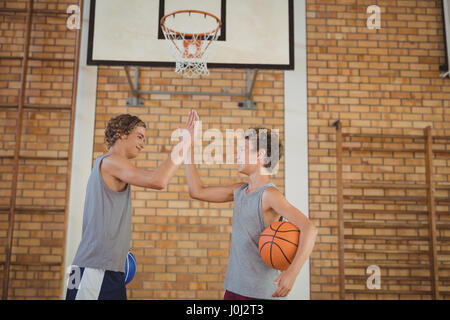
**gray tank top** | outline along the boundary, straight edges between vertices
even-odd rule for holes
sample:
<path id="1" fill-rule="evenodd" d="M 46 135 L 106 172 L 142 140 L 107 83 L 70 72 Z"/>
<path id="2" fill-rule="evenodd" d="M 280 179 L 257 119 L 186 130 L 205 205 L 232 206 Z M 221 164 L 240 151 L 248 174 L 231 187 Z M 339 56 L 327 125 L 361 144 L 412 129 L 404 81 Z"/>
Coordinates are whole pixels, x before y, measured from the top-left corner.
<path id="1" fill-rule="evenodd" d="M 265 227 L 262 211 L 262 197 L 263 191 L 268 187 L 275 185 L 272 183 L 268 183 L 250 194 L 245 194 L 249 184 L 245 184 L 235 191 L 234 196 L 234 208 L 230 251 L 226 275 L 224 281 L 223 288 L 234 293 L 252 298 L 263 299 L 272 299 L 271 296 L 277 287 L 273 282 L 280 272 L 270 267 L 261 259 L 258 246 L 260 234 L 264 231 Z"/>
<path id="2" fill-rule="evenodd" d="M 127 254 L 129 250 L 131 229 L 131 192 L 129 184 L 123 192 L 112 191 L 104 182 L 100 172 L 100 166 L 102 161 L 109 154 L 104 154 L 97 158 L 88 181 L 85 200 L 82 230 L 82 238 L 72 264 L 81 267 L 87 267 L 96 268 L 119 272 L 124 272 Z"/>

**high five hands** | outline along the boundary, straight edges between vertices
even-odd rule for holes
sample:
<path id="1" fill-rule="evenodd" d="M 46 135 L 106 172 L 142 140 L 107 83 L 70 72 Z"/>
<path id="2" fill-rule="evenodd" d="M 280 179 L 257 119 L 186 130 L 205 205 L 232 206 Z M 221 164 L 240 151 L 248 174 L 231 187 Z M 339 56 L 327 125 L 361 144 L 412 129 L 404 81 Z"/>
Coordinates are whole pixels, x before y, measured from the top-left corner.
<path id="1" fill-rule="evenodd" d="M 189 160 L 188 158 L 190 155 L 190 149 L 193 144 L 194 140 L 194 134 L 197 122 L 200 120 L 198 114 L 193 108 L 190 112 L 184 129 L 178 128 L 172 135 L 172 140 L 182 139 L 173 149 L 171 153 L 171 159 L 176 165 L 180 165 L 184 160 Z"/>

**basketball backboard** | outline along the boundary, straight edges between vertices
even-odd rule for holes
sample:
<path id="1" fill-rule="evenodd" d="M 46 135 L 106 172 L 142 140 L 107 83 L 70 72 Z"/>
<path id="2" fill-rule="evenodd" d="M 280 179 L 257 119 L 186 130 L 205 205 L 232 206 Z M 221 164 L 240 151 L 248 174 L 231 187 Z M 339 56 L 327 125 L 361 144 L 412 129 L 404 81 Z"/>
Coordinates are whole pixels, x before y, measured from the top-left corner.
<path id="1" fill-rule="evenodd" d="M 160 19 L 166 14 L 180 10 L 202 10 L 213 14 L 222 20 L 222 24 L 218 38 L 210 50 L 207 63 L 209 67 L 275 69 L 294 69 L 293 0 L 135 0 L 91 0 L 87 64 L 92 65 L 124 65 L 147 66 L 174 66 L 174 59 L 161 30 Z M 189 28 L 190 24 L 184 27 Z"/>

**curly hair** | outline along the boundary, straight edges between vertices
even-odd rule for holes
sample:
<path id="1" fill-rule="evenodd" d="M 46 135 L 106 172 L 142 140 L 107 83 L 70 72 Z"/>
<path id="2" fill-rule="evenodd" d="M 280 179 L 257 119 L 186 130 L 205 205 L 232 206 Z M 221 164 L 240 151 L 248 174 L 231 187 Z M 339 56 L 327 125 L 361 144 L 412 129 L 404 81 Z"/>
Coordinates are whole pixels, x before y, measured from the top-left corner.
<path id="1" fill-rule="evenodd" d="M 128 135 L 138 126 L 146 128 L 146 126 L 144 122 L 136 116 L 133 116 L 129 114 L 123 114 L 110 119 L 105 130 L 105 142 L 107 146 L 108 151 L 122 135 Z"/>

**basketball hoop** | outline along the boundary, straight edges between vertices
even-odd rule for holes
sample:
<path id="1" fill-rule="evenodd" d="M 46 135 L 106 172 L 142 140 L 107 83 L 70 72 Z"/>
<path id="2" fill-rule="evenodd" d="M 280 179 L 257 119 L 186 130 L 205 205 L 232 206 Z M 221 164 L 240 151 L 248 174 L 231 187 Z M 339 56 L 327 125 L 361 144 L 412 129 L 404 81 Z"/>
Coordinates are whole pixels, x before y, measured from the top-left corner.
<path id="1" fill-rule="evenodd" d="M 207 67 L 207 51 L 210 46 L 218 37 L 219 31 L 222 24 L 220 19 L 210 13 L 198 10 L 181 10 L 170 13 L 164 16 L 160 22 L 163 34 L 168 42 L 173 55 L 176 61 L 176 67 L 175 72 L 179 73 L 188 78 L 193 78 L 209 74 Z M 176 31 L 177 26 L 174 22 L 176 17 L 183 22 L 191 27 L 193 31 L 187 32 Z M 211 30 L 206 32 L 193 32 L 203 29 Z"/>

